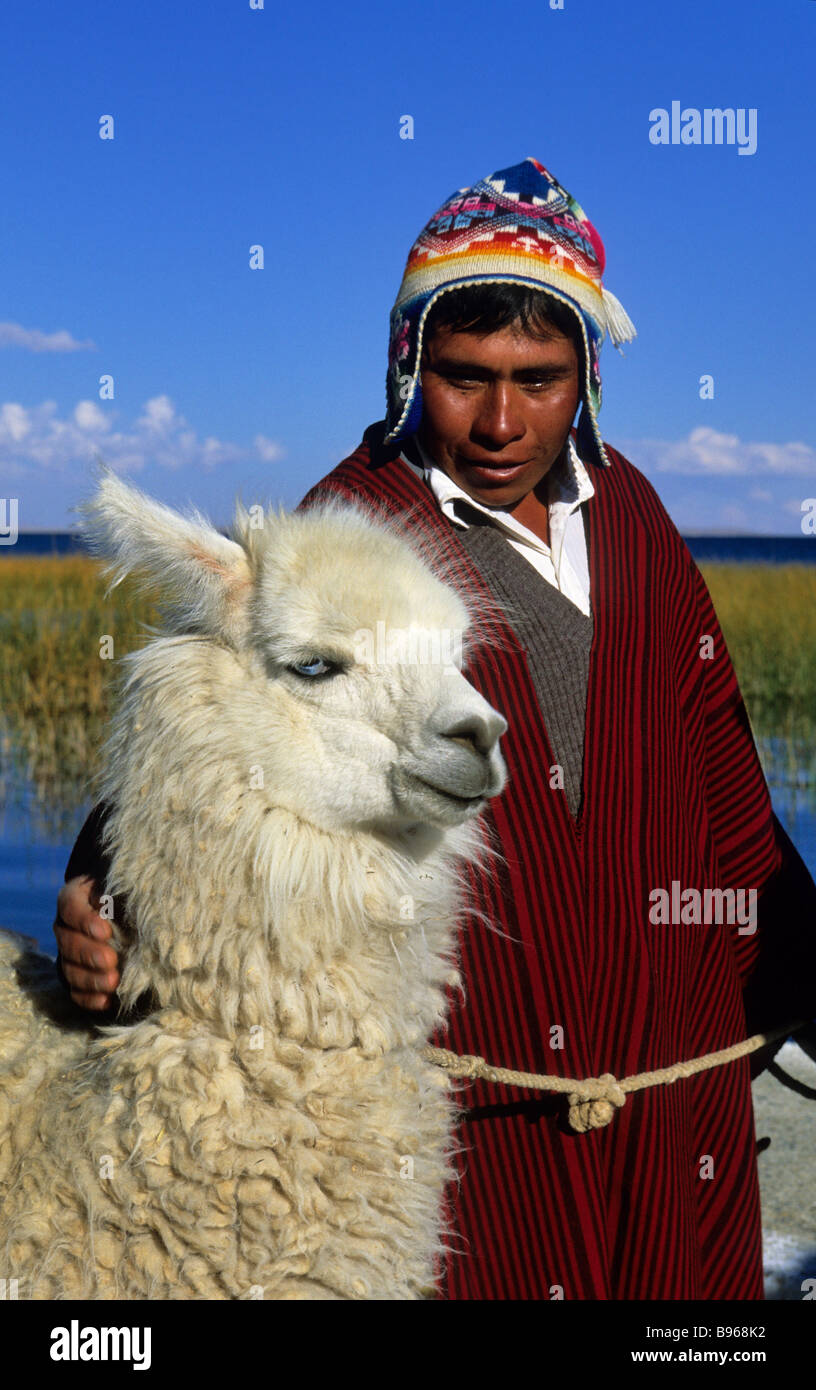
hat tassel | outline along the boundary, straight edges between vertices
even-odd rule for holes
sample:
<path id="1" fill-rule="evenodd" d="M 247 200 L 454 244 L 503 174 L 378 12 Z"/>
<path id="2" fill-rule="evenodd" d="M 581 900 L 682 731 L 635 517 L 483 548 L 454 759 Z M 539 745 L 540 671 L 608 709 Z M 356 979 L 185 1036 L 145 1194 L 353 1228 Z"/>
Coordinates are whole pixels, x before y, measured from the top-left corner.
<path id="1" fill-rule="evenodd" d="M 604 287 L 602 292 L 604 306 L 606 313 L 606 324 L 611 342 L 617 347 L 620 343 L 632 341 L 636 335 L 636 330 L 631 320 L 621 304 L 614 294 Z"/>

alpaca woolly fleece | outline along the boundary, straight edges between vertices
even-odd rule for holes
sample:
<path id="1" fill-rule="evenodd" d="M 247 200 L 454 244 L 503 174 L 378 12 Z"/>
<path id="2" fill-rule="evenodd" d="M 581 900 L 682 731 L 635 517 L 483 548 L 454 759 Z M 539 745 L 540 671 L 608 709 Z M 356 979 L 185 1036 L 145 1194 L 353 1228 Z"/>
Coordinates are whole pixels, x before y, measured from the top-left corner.
<path id="1" fill-rule="evenodd" d="M 86 533 L 116 582 L 131 572 L 160 590 L 165 606 L 162 631 L 125 659 L 121 694 L 101 761 L 97 790 L 111 808 L 106 831 L 123 1021 L 100 1027 L 73 1007 L 56 980 L 54 964 L 22 937 L 0 932 L 0 1258 L 23 1299 L 417 1299 L 433 1291 L 435 1260 L 447 1239 L 441 1201 L 452 1172 L 456 1097 L 445 1074 L 421 1058 L 422 1046 L 446 1018 L 448 991 L 458 985 L 456 932 L 466 919 L 465 862 L 487 863 L 492 853 L 480 813 L 506 782 L 498 744 L 506 724 L 451 663 L 366 659 L 359 634 L 376 629 L 463 631 L 466 642 L 489 639 L 489 614 L 474 612 L 444 577 L 444 558 L 421 553 L 394 522 L 337 501 L 296 514 L 238 512 L 229 538 L 198 516 L 182 517 L 107 473 L 85 512 Z M 145 995 L 153 1008 L 127 1023 L 127 1010 Z"/>

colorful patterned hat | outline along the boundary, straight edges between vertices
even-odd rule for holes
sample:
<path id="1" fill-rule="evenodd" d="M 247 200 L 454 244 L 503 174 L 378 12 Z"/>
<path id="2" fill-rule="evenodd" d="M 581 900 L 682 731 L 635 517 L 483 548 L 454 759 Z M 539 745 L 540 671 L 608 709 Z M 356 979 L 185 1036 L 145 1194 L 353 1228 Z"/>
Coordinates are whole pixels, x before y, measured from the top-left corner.
<path id="1" fill-rule="evenodd" d="M 567 304 L 577 314 L 584 341 L 585 381 L 582 388 L 582 409 L 578 428 L 579 446 L 594 444 L 603 463 L 608 464 L 596 418 L 602 396 L 598 356 L 606 332 L 615 346 L 636 336 L 634 326 L 615 296 L 601 285 L 606 260 L 602 240 L 579 205 L 538 160 L 529 157 L 517 165 L 494 173 L 470 188 L 457 190 L 427 224 L 411 249 L 399 293 L 391 314 L 385 443 L 400 440 L 415 432 L 421 420 L 422 406 L 419 369 L 424 326 L 430 308 L 444 292 L 464 285 L 506 281 L 540 289 Z"/>

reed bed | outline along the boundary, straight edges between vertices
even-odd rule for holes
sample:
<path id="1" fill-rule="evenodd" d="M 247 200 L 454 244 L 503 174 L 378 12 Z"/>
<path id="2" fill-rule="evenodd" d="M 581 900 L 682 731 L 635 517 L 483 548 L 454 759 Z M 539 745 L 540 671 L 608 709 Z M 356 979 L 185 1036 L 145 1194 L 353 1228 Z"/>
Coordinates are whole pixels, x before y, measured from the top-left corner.
<path id="1" fill-rule="evenodd" d="M 710 563 L 700 567 L 706 579 L 748 710 L 754 734 L 764 762 L 772 757 L 776 773 L 816 778 L 816 567 L 797 565 L 773 566 Z"/>
<path id="2" fill-rule="evenodd" d="M 81 556 L 3 558 L 0 562 L 0 773 L 7 794 L 15 784 L 31 783 L 40 807 L 48 807 L 53 820 L 60 822 L 60 809 L 85 800 L 115 694 L 117 661 L 102 656 L 102 638 L 113 638 L 113 658 L 118 658 L 147 640 L 146 624 L 155 624 L 159 618 L 153 599 L 137 591 L 136 584 L 125 580 L 107 599 L 99 564 L 89 557 Z"/>
<path id="3" fill-rule="evenodd" d="M 90 772 L 96 762 L 114 697 L 117 662 L 100 656 L 100 639 L 112 637 L 116 659 L 144 642 L 158 615 L 154 600 L 127 581 L 106 596 L 98 562 L 81 555 L 65 557 L 3 557 L 0 561 L 0 777 L 6 784 L 12 774 L 33 784 L 40 803 L 71 805 L 87 796 Z M 702 566 L 741 686 L 763 760 L 783 754 L 792 767 L 816 777 L 816 567 L 709 564 Z"/>

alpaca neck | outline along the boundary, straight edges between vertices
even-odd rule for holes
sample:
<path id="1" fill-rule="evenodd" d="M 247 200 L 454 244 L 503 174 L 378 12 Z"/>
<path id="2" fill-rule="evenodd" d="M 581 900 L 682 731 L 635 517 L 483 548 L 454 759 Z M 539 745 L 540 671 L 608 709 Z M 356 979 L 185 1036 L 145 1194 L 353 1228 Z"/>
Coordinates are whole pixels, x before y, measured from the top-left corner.
<path id="1" fill-rule="evenodd" d="M 457 864 L 463 853 L 474 854 L 474 833 L 470 828 L 444 832 L 424 829 L 390 840 L 370 832 L 342 833 L 319 830 L 286 811 L 266 809 L 252 837 L 220 807 L 199 843 L 202 869 L 197 877 L 190 873 L 189 826 L 164 834 L 160 874 L 132 862 L 127 812 L 117 819 L 112 877 L 126 891 L 133 934 L 127 946 L 120 997 L 127 1006 L 149 988 L 161 1009 L 177 1010 L 226 1036 L 247 1036 L 259 1028 L 281 1041 L 321 1049 L 359 1047 L 373 1055 L 393 1047 L 422 1042 L 445 1017 L 445 985 L 456 982 L 453 955 L 457 908 Z"/>

